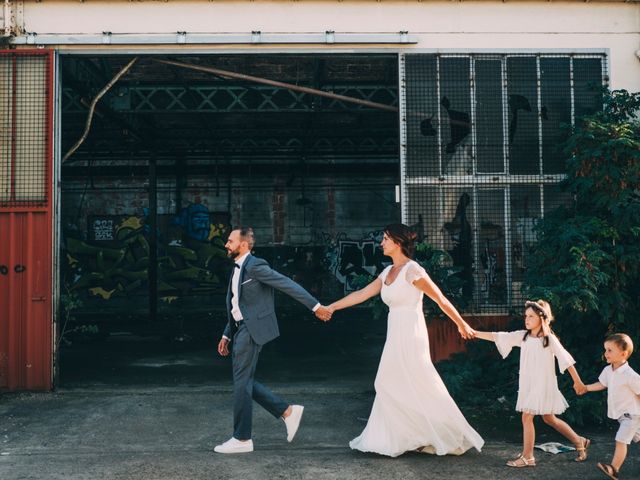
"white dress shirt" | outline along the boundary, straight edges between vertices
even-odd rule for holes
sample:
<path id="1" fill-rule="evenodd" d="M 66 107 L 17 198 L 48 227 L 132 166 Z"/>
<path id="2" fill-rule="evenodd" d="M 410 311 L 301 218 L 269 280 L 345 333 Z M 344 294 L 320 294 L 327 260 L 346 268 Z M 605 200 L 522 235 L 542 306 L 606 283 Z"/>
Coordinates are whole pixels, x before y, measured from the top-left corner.
<path id="1" fill-rule="evenodd" d="M 239 307 L 239 299 L 238 293 L 241 269 L 244 262 L 250 253 L 248 252 L 243 255 L 235 259 L 235 263 L 238 267 L 234 269 L 232 278 L 231 291 L 232 294 L 231 299 L 231 306 L 232 304 L 231 314 L 235 321 L 239 321 L 243 320 L 243 317 Z"/>
<path id="2" fill-rule="evenodd" d="M 608 389 L 608 417 L 614 419 L 618 419 L 625 414 L 635 416 L 640 415 L 640 399 L 638 396 L 640 393 L 640 375 L 633 370 L 626 362 L 614 371 L 610 365 L 604 368 L 598 379 L 600 383 Z"/>

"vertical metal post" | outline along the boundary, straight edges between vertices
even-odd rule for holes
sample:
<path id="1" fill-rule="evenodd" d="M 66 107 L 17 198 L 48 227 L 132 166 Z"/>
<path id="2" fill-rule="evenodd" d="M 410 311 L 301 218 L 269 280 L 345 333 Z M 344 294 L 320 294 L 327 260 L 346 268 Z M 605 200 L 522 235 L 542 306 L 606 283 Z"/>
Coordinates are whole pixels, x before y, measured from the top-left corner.
<path id="1" fill-rule="evenodd" d="M 536 55 L 536 80 L 537 102 L 538 139 L 539 157 L 538 159 L 539 165 L 540 185 L 539 183 L 540 194 L 541 218 L 544 218 L 544 214 L 545 210 L 544 205 L 544 184 L 542 181 L 542 176 L 544 172 L 543 163 L 543 141 L 542 118 L 541 80 L 541 68 L 540 55 Z"/>
<path id="2" fill-rule="evenodd" d="M 11 202 L 16 201 L 16 174 L 17 152 L 16 144 L 17 134 L 17 100 L 18 96 L 17 87 L 17 72 L 18 66 L 17 57 L 13 55 L 12 59 L 11 78 L 11 145 L 10 168 L 10 192 L 9 201 Z"/>
<path id="3" fill-rule="evenodd" d="M 505 209 L 504 210 L 505 252 L 505 266 L 506 282 L 507 304 L 511 306 L 513 298 L 512 284 L 513 280 L 512 253 L 512 222 L 511 199 L 511 184 L 507 183 L 504 189 L 503 193 Z"/>
<path id="4" fill-rule="evenodd" d="M 438 161 L 438 177 L 444 179 L 445 175 L 443 162 L 442 141 L 442 123 L 441 101 L 442 97 L 441 92 L 441 55 L 436 55 L 436 87 L 437 127 L 437 139 Z M 446 219 L 444 219 L 445 203 L 445 189 L 441 182 L 437 187 L 437 207 L 438 211 L 436 220 L 438 228 L 438 237 L 436 242 L 430 241 L 442 249 L 445 249 L 445 240 L 443 232 L 443 227 Z"/>
<path id="5" fill-rule="evenodd" d="M 501 59 L 501 73 L 502 107 L 502 119 L 503 127 L 502 132 L 503 138 L 503 142 L 502 146 L 503 150 L 503 173 L 510 177 L 511 174 L 509 166 L 509 109 L 508 100 L 509 96 L 508 87 L 508 80 L 507 76 L 508 72 L 507 67 L 507 56 L 503 56 Z"/>
<path id="6" fill-rule="evenodd" d="M 436 92 L 437 100 L 436 98 L 437 116 L 437 129 L 438 163 L 438 176 L 444 176 L 442 147 L 442 134 L 441 101 L 441 65 L 440 67 L 441 60 L 441 56 L 436 54 Z M 442 207 L 439 212 L 439 218 L 442 218 Z"/>
<path id="7" fill-rule="evenodd" d="M 471 123 L 472 153 L 472 171 L 473 211 L 473 246 L 475 281 L 474 280 L 475 302 L 476 306 L 480 307 L 481 293 L 480 287 L 482 277 L 480 255 L 480 207 L 480 203 L 479 194 L 481 190 L 478 186 L 477 180 L 478 176 L 477 163 L 477 136 L 476 113 L 476 93 L 475 70 L 475 60 L 473 56 L 469 56 L 469 78 Z"/>
<path id="8" fill-rule="evenodd" d="M 472 153 L 472 174 L 475 178 L 478 173 L 477 158 L 477 119 L 476 90 L 475 58 L 472 56 L 468 56 L 469 64 L 469 76 L 470 100 L 470 110 Z"/>
<path id="9" fill-rule="evenodd" d="M 571 118 L 571 125 L 575 127 L 575 100 L 574 77 L 574 61 L 573 56 L 569 56 L 570 68 L 570 94 L 571 114 L 570 112 Z"/>
<path id="10" fill-rule="evenodd" d="M 179 215 L 183 207 L 182 203 L 183 197 L 182 193 L 186 183 L 186 163 L 184 157 L 179 156 L 175 162 L 174 166 L 175 170 L 176 194 L 176 203 L 175 214 Z"/>
<path id="11" fill-rule="evenodd" d="M 541 60 L 539 54 L 536 57 L 536 78 L 537 100 L 537 109 L 538 131 L 539 162 L 539 175 L 542 176 L 544 172 L 543 165 L 544 161 L 543 156 L 543 139 L 542 116 L 541 82 Z"/>
<path id="12" fill-rule="evenodd" d="M 514 295 L 513 290 L 512 240 L 512 223 L 511 200 L 511 183 L 509 182 L 505 185 L 504 198 L 505 209 L 504 214 L 505 248 L 505 266 L 506 280 L 507 304 L 511 306 Z M 505 55 L 501 60 L 502 109 L 503 137 L 503 171 L 506 175 L 510 180 L 509 159 L 508 126 L 509 119 L 508 118 L 508 89 L 507 66 L 507 58 Z"/>
<path id="13" fill-rule="evenodd" d="M 157 186 L 156 151 L 154 147 L 149 160 L 149 193 L 148 191 L 149 209 L 148 219 L 149 225 L 149 266 L 148 270 L 149 290 L 149 321 L 157 321 L 157 302 L 158 298 L 157 279 L 158 268 L 157 261 Z"/>
<path id="14" fill-rule="evenodd" d="M 407 117 L 406 104 L 406 91 L 405 54 L 401 53 L 398 56 L 399 94 L 399 114 L 400 158 L 400 188 L 401 210 L 401 221 L 407 225 L 409 222 L 408 218 L 409 214 L 407 184 L 406 182 L 407 178 Z"/>
<path id="15" fill-rule="evenodd" d="M 53 319 L 51 333 L 52 364 L 51 383 L 55 386 L 60 375 L 59 354 L 58 346 L 59 340 L 61 297 L 60 273 L 62 266 L 62 213 L 61 205 L 62 185 L 61 152 L 62 124 L 61 68 L 59 55 L 56 51 L 53 55 L 53 126 L 51 142 L 53 146 L 51 159 L 52 163 L 50 170 L 52 174 L 51 185 L 51 195 L 53 222 L 52 243 L 53 250 L 52 273 L 52 315 Z"/>

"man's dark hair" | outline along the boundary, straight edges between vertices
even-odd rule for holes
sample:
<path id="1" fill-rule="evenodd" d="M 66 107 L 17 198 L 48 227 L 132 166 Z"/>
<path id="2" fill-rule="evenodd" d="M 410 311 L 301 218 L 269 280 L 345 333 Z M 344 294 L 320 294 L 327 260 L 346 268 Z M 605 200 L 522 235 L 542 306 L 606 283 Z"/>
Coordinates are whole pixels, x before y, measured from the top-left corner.
<path id="1" fill-rule="evenodd" d="M 254 232 L 252 228 L 251 227 L 243 226 L 244 227 L 239 227 L 234 230 L 239 230 L 240 240 L 242 241 L 246 241 L 248 244 L 250 249 L 254 247 L 255 241 Z"/>

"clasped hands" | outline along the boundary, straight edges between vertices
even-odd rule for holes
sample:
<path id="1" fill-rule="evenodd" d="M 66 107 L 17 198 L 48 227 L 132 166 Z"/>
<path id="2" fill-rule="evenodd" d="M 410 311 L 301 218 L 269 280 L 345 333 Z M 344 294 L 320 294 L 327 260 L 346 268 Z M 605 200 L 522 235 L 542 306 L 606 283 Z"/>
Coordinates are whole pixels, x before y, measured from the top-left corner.
<path id="1" fill-rule="evenodd" d="M 458 331 L 462 338 L 466 340 L 471 340 L 475 338 L 476 338 L 476 331 L 469 325 L 465 322 L 463 324 L 459 325 L 458 326 Z"/>
<path id="2" fill-rule="evenodd" d="M 573 386 L 574 390 L 577 395 L 582 395 L 587 394 L 588 390 L 585 384 L 581 382 L 575 382 Z"/>
<path id="3" fill-rule="evenodd" d="M 321 305 L 314 313 L 317 318 L 324 322 L 326 322 L 330 320 L 335 310 L 334 307 Z"/>

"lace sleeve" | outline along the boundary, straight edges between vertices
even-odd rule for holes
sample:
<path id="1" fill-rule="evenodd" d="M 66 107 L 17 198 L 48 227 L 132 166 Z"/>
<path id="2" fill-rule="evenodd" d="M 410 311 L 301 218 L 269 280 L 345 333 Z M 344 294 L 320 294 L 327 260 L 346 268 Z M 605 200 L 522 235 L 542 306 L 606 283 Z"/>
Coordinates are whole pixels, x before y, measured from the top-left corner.
<path id="1" fill-rule="evenodd" d="M 406 270 L 405 274 L 405 278 L 409 283 L 413 284 L 413 282 L 421 278 L 429 279 L 428 275 L 424 268 L 414 261 L 411 261 Z"/>

